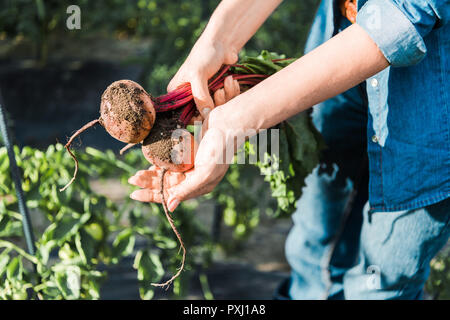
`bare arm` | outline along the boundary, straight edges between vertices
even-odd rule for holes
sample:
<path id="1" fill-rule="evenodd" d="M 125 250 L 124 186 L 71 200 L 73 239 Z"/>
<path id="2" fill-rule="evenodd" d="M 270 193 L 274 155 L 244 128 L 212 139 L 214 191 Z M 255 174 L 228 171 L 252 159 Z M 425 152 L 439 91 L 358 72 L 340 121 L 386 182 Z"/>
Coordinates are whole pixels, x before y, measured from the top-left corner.
<path id="1" fill-rule="evenodd" d="M 345 30 L 314 50 L 246 92 L 214 110 L 209 119 L 209 126 L 225 130 L 246 129 L 263 129 L 268 128 L 318 103 L 334 96 L 354 86 L 387 67 L 388 62 L 377 46 L 362 28 L 355 24 Z"/>
<path id="2" fill-rule="evenodd" d="M 216 9 L 211 17 L 209 22 L 204 31 L 192 49 L 189 55 L 174 77 L 170 82 L 168 86 L 168 91 L 172 91 L 178 86 L 185 82 L 190 82 L 194 98 L 197 107 L 203 117 L 214 108 L 214 104 L 208 89 L 207 82 L 220 68 L 224 64 L 232 64 L 237 62 L 238 58 L 238 54 L 241 49 L 263 23 L 271 13 L 281 2 L 281 0 L 223 0 Z"/>
<path id="3" fill-rule="evenodd" d="M 283 0 L 223 0 L 214 12 L 204 32 L 204 36 L 211 40 L 222 44 L 235 55 L 237 60 L 238 53 L 246 43 L 256 32 L 268 17 Z"/>

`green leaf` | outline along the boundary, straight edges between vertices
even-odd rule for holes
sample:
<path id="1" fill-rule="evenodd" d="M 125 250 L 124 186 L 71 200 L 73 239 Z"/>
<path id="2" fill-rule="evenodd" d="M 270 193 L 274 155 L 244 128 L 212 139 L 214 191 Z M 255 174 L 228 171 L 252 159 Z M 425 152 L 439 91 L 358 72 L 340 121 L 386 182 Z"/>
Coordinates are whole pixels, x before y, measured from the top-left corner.
<path id="1" fill-rule="evenodd" d="M 16 256 L 18 257 L 13 258 L 9 264 L 6 270 L 6 274 L 8 279 L 12 281 L 17 280 L 22 280 L 23 276 L 23 266 L 22 259 L 20 256 Z"/>
<path id="2" fill-rule="evenodd" d="M 56 268 L 55 273 L 55 280 L 58 288 L 63 295 L 65 299 L 77 299 L 80 297 L 81 279 L 81 272 L 79 266 L 71 266 L 63 268 Z"/>
<path id="3" fill-rule="evenodd" d="M 60 220 L 50 225 L 44 233 L 44 237 L 45 241 L 54 240 L 60 245 L 73 236 L 77 232 L 81 225 L 83 225 L 90 217 L 90 213 L 86 213 L 80 216 L 74 214 L 70 214 L 66 215 Z"/>
<path id="4" fill-rule="evenodd" d="M 36 3 L 38 15 L 39 18 L 42 22 L 45 18 L 46 12 L 45 8 L 45 4 L 44 4 L 43 0 L 36 0 Z"/>
<path id="5" fill-rule="evenodd" d="M 117 263 L 121 257 L 126 256 L 131 254 L 134 248 L 135 240 L 135 236 L 132 229 L 128 228 L 118 234 L 115 239 L 113 243 L 113 256 L 112 261 L 113 263 Z"/>
<path id="6" fill-rule="evenodd" d="M 6 266 L 7 266 L 10 260 L 9 252 L 12 250 L 8 248 L 8 249 L 3 250 L 1 254 L 0 255 L 0 279 L 3 274 L 4 274 L 6 270 Z"/>
<path id="7" fill-rule="evenodd" d="M 141 298 L 147 300 L 152 298 L 154 293 L 154 288 L 150 283 L 159 282 L 164 275 L 164 269 L 158 255 L 147 250 L 144 251 L 140 250 L 136 255 L 133 267 L 137 270 L 140 287 L 140 294 Z"/>
<path id="8" fill-rule="evenodd" d="M 57 245 L 56 242 L 56 241 L 51 240 L 49 241 L 44 243 L 40 243 L 38 247 L 38 251 L 37 252 L 40 257 L 43 264 L 47 264 L 50 255 L 50 251 Z"/>
<path id="9" fill-rule="evenodd" d="M 324 146 L 323 140 L 313 124 L 309 113 L 304 112 L 282 123 L 279 127 L 279 154 L 278 165 L 273 173 L 273 167 L 261 161 L 258 164 L 262 174 L 265 174 L 265 180 L 268 181 L 272 190 L 272 195 L 277 201 L 279 210 L 275 216 L 281 213 L 290 214 L 295 210 L 297 201 L 301 196 L 306 177 L 309 175 L 319 162 L 320 154 Z"/>
<path id="10" fill-rule="evenodd" d="M 75 238 L 75 242 L 78 252 L 84 263 L 89 264 L 91 263 L 91 258 L 92 260 L 95 256 L 95 252 L 96 252 L 95 248 L 97 244 L 95 240 L 83 229 L 81 229 L 79 233 L 77 233 Z"/>
<path id="11" fill-rule="evenodd" d="M 101 225 L 97 223 L 93 222 L 95 223 L 91 223 L 85 226 L 84 229 L 94 240 L 99 241 L 103 240 L 104 236 L 104 233 Z"/>
<path id="12" fill-rule="evenodd" d="M 319 163 L 319 153 L 323 147 L 323 143 L 318 138 L 312 128 L 310 117 L 307 113 L 302 113 L 286 121 L 289 142 L 292 149 L 292 154 L 295 159 L 296 160 L 301 162 L 306 171 L 310 172 Z"/>
<path id="13" fill-rule="evenodd" d="M 4 214 L 0 216 L 0 233 L 4 231 L 5 231 L 7 226 L 10 221 L 10 219 L 9 215 L 5 214 Z"/>
<path id="14" fill-rule="evenodd" d="M 156 246 L 162 249 L 173 249 L 177 247 L 178 243 L 174 240 L 170 238 L 159 234 L 155 234 L 153 238 L 153 239 L 156 243 Z"/>

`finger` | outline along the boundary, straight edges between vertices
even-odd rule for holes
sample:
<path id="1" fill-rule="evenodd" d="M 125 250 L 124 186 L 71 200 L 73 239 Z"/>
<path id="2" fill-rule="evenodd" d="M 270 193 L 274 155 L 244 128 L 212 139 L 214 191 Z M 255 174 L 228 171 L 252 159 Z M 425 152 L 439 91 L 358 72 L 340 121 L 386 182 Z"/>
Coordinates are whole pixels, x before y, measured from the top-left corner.
<path id="1" fill-rule="evenodd" d="M 149 188 L 157 190 L 161 189 L 160 188 L 161 174 L 161 170 L 154 171 L 148 170 L 142 170 L 137 173 L 133 176 L 128 179 L 128 182 L 133 185 L 137 186 L 141 188 Z M 164 184 L 165 188 L 169 188 L 178 184 L 185 179 L 184 173 L 179 172 L 175 172 L 167 171 L 164 177 Z"/>
<path id="2" fill-rule="evenodd" d="M 217 185 L 221 180 L 215 180 L 209 183 L 207 183 L 200 187 L 195 188 L 190 191 L 186 189 L 186 185 L 192 184 L 192 181 L 187 182 L 185 186 L 184 181 L 179 185 L 168 190 L 168 195 L 167 206 L 169 211 L 172 212 L 175 210 L 182 200 L 186 200 L 204 195 L 211 192 Z"/>
<path id="3" fill-rule="evenodd" d="M 235 89 L 232 76 L 229 76 L 225 78 L 224 82 L 225 100 L 227 102 L 232 99 L 235 95 L 234 90 L 235 92 Z"/>
<path id="4" fill-rule="evenodd" d="M 196 76 L 191 82 L 192 95 L 193 95 L 196 106 L 203 118 L 205 118 L 209 112 L 213 109 L 214 105 L 213 101 L 210 95 L 208 87 L 207 80 L 203 80 Z"/>
<path id="5" fill-rule="evenodd" d="M 133 185 L 137 185 L 136 183 L 138 179 L 140 179 L 143 175 L 145 178 L 149 178 L 151 176 L 156 176 L 158 172 L 151 168 L 147 170 L 140 170 L 138 171 L 132 176 L 128 179 L 128 183 L 132 184 Z"/>
<path id="6" fill-rule="evenodd" d="M 226 100 L 225 99 L 225 93 L 224 89 L 218 89 L 214 94 L 214 99 L 215 105 L 216 107 L 221 105 L 225 104 Z"/>
<path id="7" fill-rule="evenodd" d="M 180 184 L 169 189 L 168 190 L 169 197 L 168 198 L 167 204 L 169 211 L 173 212 L 181 201 L 187 200 L 201 195 L 207 193 L 207 189 L 206 191 L 205 188 L 209 183 L 208 182 L 201 173 L 202 170 L 197 170 L 194 168 L 191 172 L 186 174 L 186 179 L 180 183 Z"/>
<path id="8" fill-rule="evenodd" d="M 153 166 L 146 170 L 140 170 L 138 171 L 132 176 L 128 179 L 128 183 L 132 184 L 133 185 L 139 186 L 141 179 L 148 179 L 153 176 L 157 176 L 158 174 L 157 168 L 156 170 L 154 166 Z"/>
<path id="9" fill-rule="evenodd" d="M 167 201 L 167 204 L 169 211 L 173 212 L 179 204 L 182 201 L 198 197 L 207 193 L 211 192 L 214 188 L 221 180 L 225 174 L 227 169 L 218 171 L 223 171 L 222 173 L 216 176 L 212 176 L 208 175 L 208 172 L 216 173 L 214 169 L 208 168 L 202 166 L 202 170 L 194 169 L 186 174 L 186 179 L 181 182 L 177 185 L 169 189 L 168 190 L 169 197 Z M 226 167 L 228 165 L 222 165 Z"/>
<path id="10" fill-rule="evenodd" d="M 170 92 L 174 90 L 180 85 L 184 82 L 187 82 L 182 80 L 182 78 L 183 78 L 180 73 L 177 72 L 173 78 L 172 78 L 167 87 L 167 92 Z"/>
<path id="11" fill-rule="evenodd" d="M 162 199 L 161 194 L 159 190 L 158 191 L 153 189 L 141 189 L 134 191 L 130 196 L 131 199 L 143 202 L 152 202 L 161 203 Z M 166 200 L 168 196 L 167 190 L 165 193 Z"/>
<path id="12" fill-rule="evenodd" d="M 235 91 L 235 96 L 239 95 L 241 93 L 240 88 L 240 86 L 238 80 L 234 80 L 233 83 L 234 81 Z"/>

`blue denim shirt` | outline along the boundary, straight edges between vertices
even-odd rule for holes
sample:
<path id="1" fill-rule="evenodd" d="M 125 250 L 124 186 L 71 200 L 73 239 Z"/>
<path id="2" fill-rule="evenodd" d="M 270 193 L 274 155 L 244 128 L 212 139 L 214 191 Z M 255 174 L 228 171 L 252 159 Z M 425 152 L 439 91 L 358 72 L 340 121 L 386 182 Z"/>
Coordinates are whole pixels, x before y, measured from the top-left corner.
<path id="1" fill-rule="evenodd" d="M 366 80 L 369 113 L 367 130 L 370 179 L 369 186 L 369 201 L 372 211 L 396 211 L 420 208 L 440 201 L 450 196 L 450 119 L 449 115 L 450 77 L 450 27 L 448 23 L 450 16 L 450 0 L 358 0 L 357 24 L 363 28 L 378 46 L 390 64 L 388 68 Z M 308 52 L 330 38 L 338 32 L 339 19 L 343 19 L 338 8 L 337 1 L 323 0 L 317 13 L 305 51 Z"/>

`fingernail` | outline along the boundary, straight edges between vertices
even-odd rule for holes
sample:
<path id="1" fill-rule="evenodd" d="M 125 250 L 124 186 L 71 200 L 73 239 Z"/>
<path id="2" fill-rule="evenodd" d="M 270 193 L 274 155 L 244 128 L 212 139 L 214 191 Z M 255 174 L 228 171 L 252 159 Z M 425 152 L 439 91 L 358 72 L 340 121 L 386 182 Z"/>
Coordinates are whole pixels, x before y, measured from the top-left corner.
<path id="1" fill-rule="evenodd" d="M 180 202 L 177 198 L 174 198 L 170 200 L 169 199 L 168 209 L 171 213 L 172 212 L 176 209 Z"/>
<path id="2" fill-rule="evenodd" d="M 128 181 L 129 184 L 135 184 L 136 182 L 136 178 L 133 176 L 129 178 Z"/>
<path id="3" fill-rule="evenodd" d="M 134 200 L 138 200 L 137 199 L 136 195 L 137 197 L 137 191 L 135 191 L 130 194 L 130 198 Z"/>

